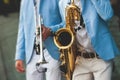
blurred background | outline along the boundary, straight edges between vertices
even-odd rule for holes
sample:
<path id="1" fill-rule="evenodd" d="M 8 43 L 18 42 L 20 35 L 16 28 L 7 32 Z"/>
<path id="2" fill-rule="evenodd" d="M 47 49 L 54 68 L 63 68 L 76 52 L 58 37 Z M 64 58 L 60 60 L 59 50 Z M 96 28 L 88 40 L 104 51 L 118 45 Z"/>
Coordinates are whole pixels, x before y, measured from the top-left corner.
<path id="1" fill-rule="evenodd" d="M 18 26 L 19 16 L 20 4 L 20 0 L 0 0 L 0 80 L 25 80 L 25 74 L 23 74 L 16 72 L 15 68 L 14 67 L 14 63 L 15 49 L 17 36 Z M 111 0 L 112 4 L 115 14 L 114 16 L 109 23 L 109 27 L 112 34 L 120 50 L 120 0 Z M 120 80 L 120 57 L 116 57 L 114 61 L 115 61 L 115 66 L 114 71 L 112 76 L 112 80 Z"/>

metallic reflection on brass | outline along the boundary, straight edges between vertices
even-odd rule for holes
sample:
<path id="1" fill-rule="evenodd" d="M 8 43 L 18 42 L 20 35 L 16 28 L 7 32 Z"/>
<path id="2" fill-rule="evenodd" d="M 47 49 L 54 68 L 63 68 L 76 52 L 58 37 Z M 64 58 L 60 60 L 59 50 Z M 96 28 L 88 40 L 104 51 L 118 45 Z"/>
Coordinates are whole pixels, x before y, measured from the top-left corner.
<path id="1" fill-rule="evenodd" d="M 75 35 L 74 26 L 76 26 L 75 20 L 76 21 L 80 21 L 80 8 L 74 4 L 74 0 L 71 0 L 71 3 L 66 7 L 65 12 L 66 25 L 65 28 L 62 28 L 58 30 L 55 34 L 54 39 L 54 41 L 56 45 L 60 50 L 61 55 L 60 56 L 61 64 L 60 68 L 63 73 L 65 74 L 66 80 L 72 80 L 72 76 L 75 65 L 76 53 L 76 48 L 77 50 L 76 45 L 76 39 Z"/>

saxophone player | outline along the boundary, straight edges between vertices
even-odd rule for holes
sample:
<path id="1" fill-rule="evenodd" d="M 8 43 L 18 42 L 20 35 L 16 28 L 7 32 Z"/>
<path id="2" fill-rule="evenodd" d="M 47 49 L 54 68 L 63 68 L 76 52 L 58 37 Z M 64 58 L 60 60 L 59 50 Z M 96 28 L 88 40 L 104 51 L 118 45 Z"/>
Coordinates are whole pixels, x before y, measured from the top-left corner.
<path id="1" fill-rule="evenodd" d="M 17 71 L 22 73 L 26 71 L 26 80 L 45 80 L 46 77 L 46 80 L 61 80 L 61 73 L 59 69 L 59 65 L 60 63 L 58 59 L 59 59 L 59 51 L 57 47 L 55 45 L 53 41 L 53 37 L 51 34 L 60 28 L 63 27 L 64 23 L 62 20 L 59 10 L 58 4 L 59 0 L 25 0 L 21 0 L 20 15 L 19 26 L 17 42 L 16 47 L 15 63 L 15 67 Z M 36 26 L 36 22 L 34 11 L 35 13 L 35 7 L 36 1 L 40 4 L 39 5 L 37 9 L 39 14 L 42 16 L 43 21 L 43 25 L 41 25 L 42 31 L 42 38 L 44 45 L 45 48 L 43 50 L 45 58 L 48 63 L 44 64 L 40 64 L 36 69 L 36 63 L 38 62 L 39 56 L 40 55 L 37 55 L 34 47 L 35 43 L 36 35 L 35 36 Z M 26 61 L 26 68 L 25 70 L 23 63 L 25 59 Z M 47 67 L 47 71 L 46 72 L 42 69 L 46 69 Z M 44 74 L 45 72 L 46 76 L 44 76 Z"/>
<path id="2" fill-rule="evenodd" d="M 76 54 L 77 54 L 76 62 L 75 67 L 73 74 L 72 80 L 111 80 L 112 71 L 113 67 L 113 59 L 118 55 L 120 55 L 120 52 L 116 45 L 115 41 L 114 41 L 108 28 L 108 24 L 107 22 L 112 18 L 113 14 L 113 10 L 111 6 L 110 0 L 74 0 L 75 4 L 79 7 L 80 7 L 81 13 L 81 18 L 80 22 L 76 22 L 77 25 L 75 27 L 77 43 L 77 47 L 78 49 Z M 70 3 L 70 0 L 60 0 L 60 9 L 65 21 L 65 8 L 68 3 Z"/>

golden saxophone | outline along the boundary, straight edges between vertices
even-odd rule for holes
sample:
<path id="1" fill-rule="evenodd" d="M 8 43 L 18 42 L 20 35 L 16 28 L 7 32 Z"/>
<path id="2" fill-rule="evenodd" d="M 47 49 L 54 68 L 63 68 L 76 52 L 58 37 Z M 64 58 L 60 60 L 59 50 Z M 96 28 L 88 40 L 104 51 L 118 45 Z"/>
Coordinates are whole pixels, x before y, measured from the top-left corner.
<path id="1" fill-rule="evenodd" d="M 74 4 L 74 0 L 71 0 L 70 4 L 65 8 L 65 14 L 66 24 L 65 28 L 62 28 L 58 30 L 55 34 L 54 39 L 54 41 L 56 45 L 59 49 L 61 54 L 60 57 L 61 63 L 60 67 L 61 71 L 65 74 L 66 80 L 72 80 L 72 76 L 75 65 L 76 53 L 76 48 L 77 50 L 76 45 L 76 41 L 74 26 L 76 26 L 75 20 L 76 21 L 80 21 L 80 8 Z"/>

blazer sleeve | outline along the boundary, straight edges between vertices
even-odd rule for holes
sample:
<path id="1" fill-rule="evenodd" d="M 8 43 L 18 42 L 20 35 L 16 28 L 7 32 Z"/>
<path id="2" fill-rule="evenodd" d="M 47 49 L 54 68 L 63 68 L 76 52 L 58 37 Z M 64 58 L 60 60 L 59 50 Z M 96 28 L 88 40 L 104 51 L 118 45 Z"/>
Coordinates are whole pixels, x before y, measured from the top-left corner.
<path id="1" fill-rule="evenodd" d="M 60 9 L 58 9 L 60 13 L 61 19 L 61 23 L 57 24 L 58 25 L 51 26 L 52 31 L 55 32 L 59 29 L 64 27 L 65 26 L 65 22 L 63 12 L 61 12 L 61 8 L 60 1 L 62 0 L 58 0 L 58 8 Z"/>
<path id="2" fill-rule="evenodd" d="M 24 12 L 25 0 L 22 0 L 21 2 L 20 13 L 19 20 L 18 33 L 17 38 L 16 49 L 15 60 L 24 60 L 25 58 L 25 43 L 24 30 Z"/>
<path id="3" fill-rule="evenodd" d="M 59 29 L 64 27 L 65 23 L 64 21 L 61 21 L 61 23 L 53 26 L 50 26 L 52 31 L 55 32 Z"/>
<path id="4" fill-rule="evenodd" d="M 113 10 L 111 5 L 110 0 L 91 0 L 97 11 L 101 18 L 105 20 L 106 21 L 112 18 L 113 14 Z"/>

